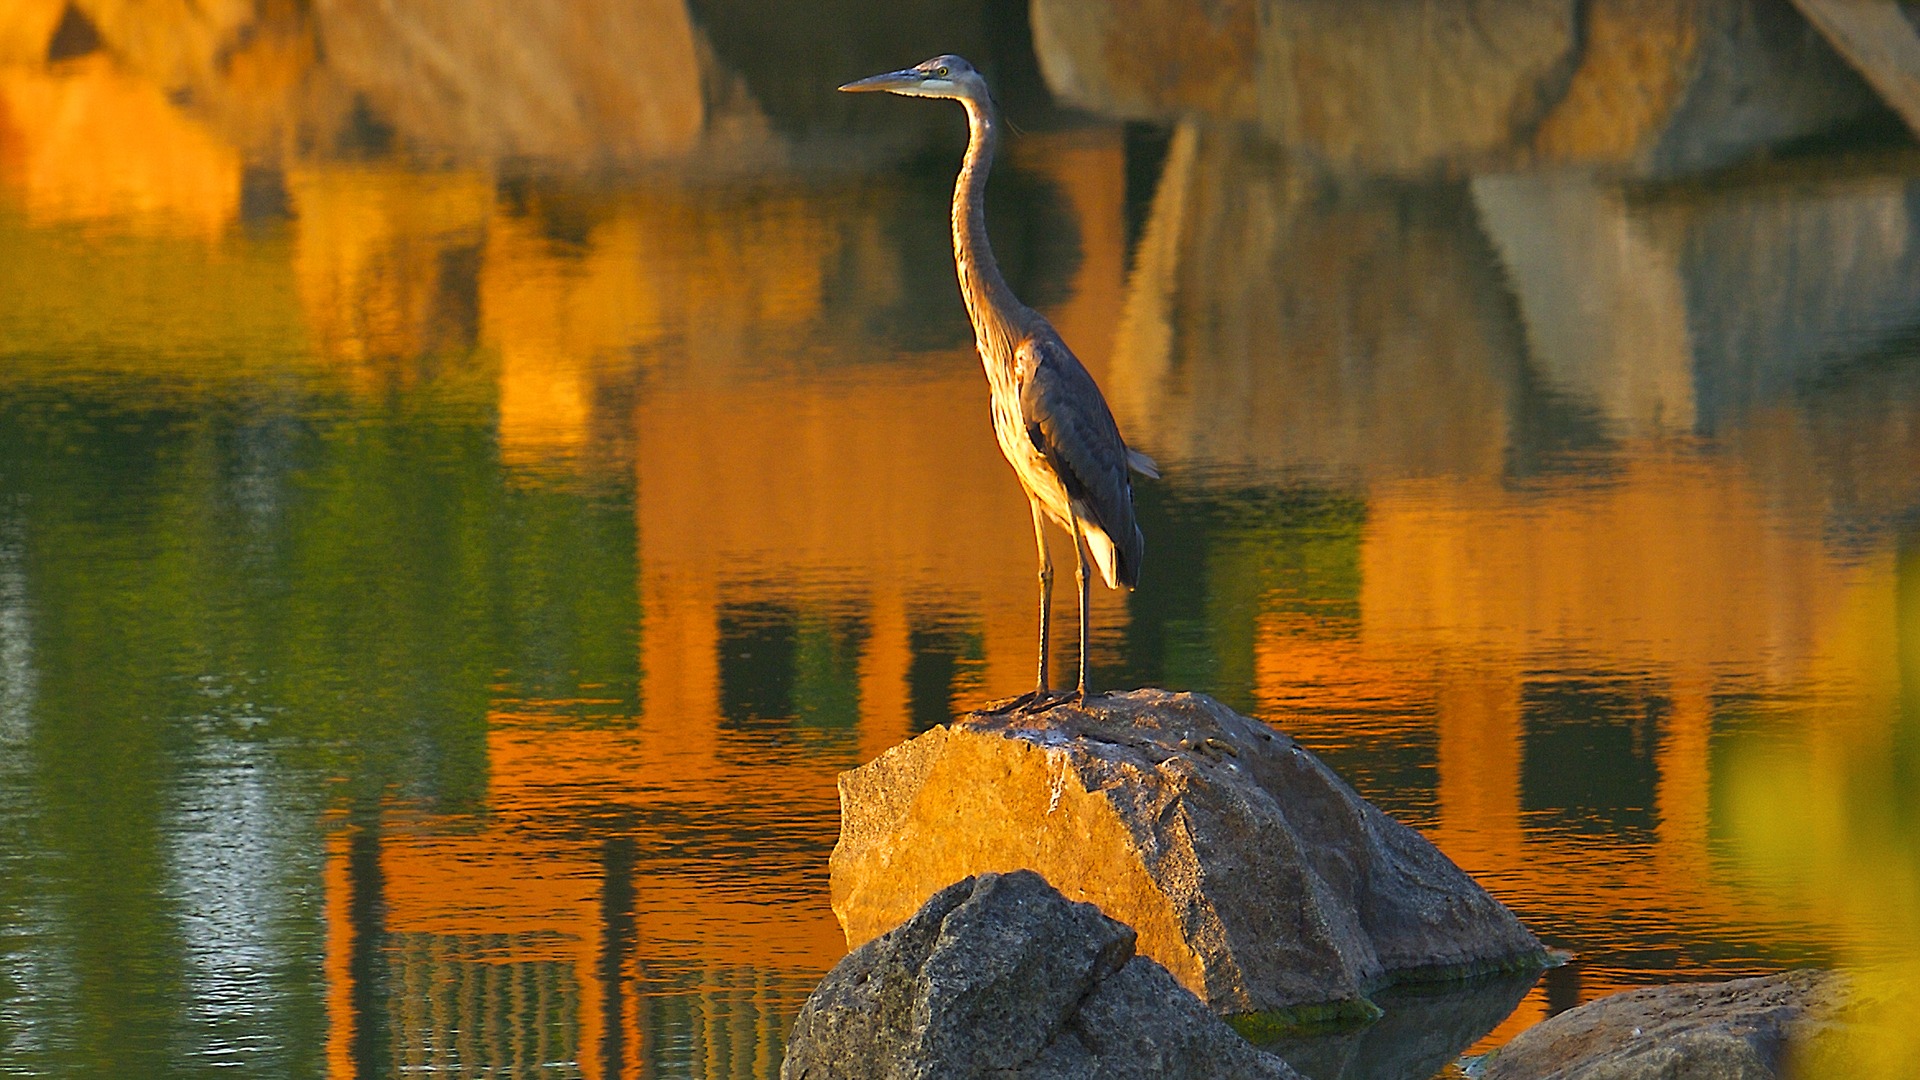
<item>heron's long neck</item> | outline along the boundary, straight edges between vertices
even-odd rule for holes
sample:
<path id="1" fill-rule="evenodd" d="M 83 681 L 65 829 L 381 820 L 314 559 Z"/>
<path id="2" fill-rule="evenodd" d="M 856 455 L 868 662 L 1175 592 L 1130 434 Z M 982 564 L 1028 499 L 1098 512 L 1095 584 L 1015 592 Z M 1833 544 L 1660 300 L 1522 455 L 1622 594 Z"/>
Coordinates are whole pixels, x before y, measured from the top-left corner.
<path id="1" fill-rule="evenodd" d="M 953 243 L 960 288 L 976 333 L 976 340 L 990 379 L 1005 374 L 995 368 L 1011 365 L 1021 306 L 1001 276 L 992 252 L 985 223 L 984 190 L 998 140 L 999 120 L 991 102 L 964 98 L 970 126 L 970 139 L 964 163 L 956 182 L 952 210 Z"/>

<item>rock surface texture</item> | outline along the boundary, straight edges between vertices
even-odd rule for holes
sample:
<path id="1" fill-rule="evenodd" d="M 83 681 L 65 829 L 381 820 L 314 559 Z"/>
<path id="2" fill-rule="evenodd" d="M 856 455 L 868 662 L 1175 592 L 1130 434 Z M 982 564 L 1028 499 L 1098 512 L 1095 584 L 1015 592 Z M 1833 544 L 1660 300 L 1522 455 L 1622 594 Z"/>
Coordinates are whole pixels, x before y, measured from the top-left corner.
<path id="1" fill-rule="evenodd" d="M 1033 0 L 1031 17 L 1036 55 L 1049 86 L 1061 100 L 1106 115 L 1137 119 L 1207 118 L 1250 123 L 1288 150 L 1337 170 L 1403 175 L 1578 162 L 1646 177 L 1711 170 L 1871 116 L 1880 108 L 1873 91 L 1786 0 L 1343 0 L 1224 0 L 1202 5 L 1153 0 Z M 1913 85 L 1920 45 L 1893 0 L 1794 0 L 1892 100 L 1920 117 L 1920 90 Z"/>
<path id="2" fill-rule="evenodd" d="M 1517 919 L 1419 834 L 1385 816 L 1293 740 L 1202 695 L 1142 690 L 1030 715 L 967 714 L 950 727 L 938 727 L 841 776 L 842 830 L 832 858 L 832 902 L 852 947 L 901 924 L 940 888 L 967 875 L 1031 868 L 1074 899 L 1085 900 L 1137 930 L 1139 949 L 1221 1013 L 1265 1013 L 1328 1005 L 1335 1011 L 1365 1012 L 1367 992 L 1398 979 L 1449 978 L 1538 963 L 1541 947 Z"/>
<path id="3" fill-rule="evenodd" d="M 1614 994 L 1560 1014 L 1522 1033 L 1490 1058 L 1483 1076 L 1488 1080 L 1760 1080 L 1793 1075 L 1787 1068 L 1792 1043 L 1834 1023 L 1845 1001 L 1845 986 L 1839 978 L 1817 970 L 1717 983 L 1669 985 Z"/>
<path id="4" fill-rule="evenodd" d="M 934 895 L 909 921 L 847 955 L 817 986 L 797 1017 L 781 1072 L 783 1080 L 994 1077 L 1009 1080 L 1066 1080 L 1070 1078 L 1298 1078 L 1282 1060 L 1251 1047 L 1153 961 L 1134 955 L 1134 932 L 1087 904 L 1070 902 L 1034 872 L 970 876 Z"/>

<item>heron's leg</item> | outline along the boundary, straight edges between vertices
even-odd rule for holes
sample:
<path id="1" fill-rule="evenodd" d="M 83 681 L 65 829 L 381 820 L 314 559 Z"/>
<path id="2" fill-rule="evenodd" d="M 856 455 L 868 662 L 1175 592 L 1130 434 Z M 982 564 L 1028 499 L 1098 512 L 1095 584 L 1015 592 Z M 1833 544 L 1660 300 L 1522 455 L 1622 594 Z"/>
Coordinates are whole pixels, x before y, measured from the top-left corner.
<path id="1" fill-rule="evenodd" d="M 1087 698 L 1090 634 L 1090 581 L 1087 550 L 1077 517 L 1069 516 L 1077 561 L 1076 574 L 1079 596 L 1079 675 L 1077 695 L 1083 701 Z"/>
<path id="2" fill-rule="evenodd" d="M 1049 674 L 1051 614 L 1051 589 L 1053 581 L 1053 566 L 1045 534 L 1043 513 L 1038 500 L 1030 499 L 1039 562 L 1038 665 L 1036 696 L 1043 699 L 1049 692 Z"/>

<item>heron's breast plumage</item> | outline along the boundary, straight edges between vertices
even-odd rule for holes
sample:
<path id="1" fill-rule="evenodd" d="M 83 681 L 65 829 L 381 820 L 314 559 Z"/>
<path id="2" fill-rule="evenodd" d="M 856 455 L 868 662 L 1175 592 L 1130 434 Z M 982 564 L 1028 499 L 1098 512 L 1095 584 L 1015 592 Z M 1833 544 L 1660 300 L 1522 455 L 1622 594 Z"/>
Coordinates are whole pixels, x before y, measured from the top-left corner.
<path id="1" fill-rule="evenodd" d="M 1021 411 L 1017 393 L 993 392 L 992 397 L 993 425 L 997 443 L 1025 489 L 1036 499 L 1051 518 L 1063 527 L 1070 527 L 1071 503 L 1066 489 L 1048 461 L 1034 444 L 1028 432 L 1027 421 Z"/>

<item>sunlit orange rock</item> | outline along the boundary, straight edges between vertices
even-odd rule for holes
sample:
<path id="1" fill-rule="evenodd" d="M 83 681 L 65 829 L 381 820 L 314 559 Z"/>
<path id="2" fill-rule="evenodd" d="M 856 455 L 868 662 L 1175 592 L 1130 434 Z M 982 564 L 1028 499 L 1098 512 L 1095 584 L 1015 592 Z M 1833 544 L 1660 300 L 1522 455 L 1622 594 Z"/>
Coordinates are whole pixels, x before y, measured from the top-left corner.
<path id="1" fill-rule="evenodd" d="M 1657 134 L 1686 89 L 1688 67 L 1699 47 L 1699 7 L 1665 0 L 1601 0 L 1585 8 L 1585 36 L 1579 64 L 1555 108 L 1542 122 L 1533 140 L 1543 157 L 1553 160 L 1621 161 L 1631 159 Z"/>
<path id="2" fill-rule="evenodd" d="M 47 67 L 0 67 L 0 186 L 12 189 L 32 221 L 90 222 L 131 231 L 212 236 L 224 230 L 238 214 L 242 179 L 242 155 L 174 106 L 159 86 L 121 71 L 108 57 L 94 55 Z"/>
<path id="3" fill-rule="evenodd" d="M 0 56 L 36 62 L 46 58 L 55 26 L 81 28 L 69 36 L 218 129 L 254 161 L 344 152 L 361 156 L 401 149 L 422 157 L 469 162 L 535 158 L 582 167 L 679 155 L 707 133 L 711 103 L 724 140 L 757 144 L 766 135 L 753 102 L 700 44 L 682 0 L 553 5 L 494 0 L 479 5 L 438 3 L 391 5 L 335 0 L 314 4 L 245 0 L 140 4 L 117 0 L 82 0 L 43 11 L 37 0 L 0 20 Z"/>
<path id="4" fill-rule="evenodd" d="M 1812 26 L 1786 6 L 1738 0 L 1678 4 L 1667 0 L 1604 0 L 1587 5 L 1579 64 L 1551 112 L 1541 120 L 1531 142 L 1537 162 L 1600 164 L 1648 175 L 1700 172 L 1749 157 L 1758 149 L 1839 128 L 1877 108 L 1874 95 Z"/>
<path id="5" fill-rule="evenodd" d="M 56 42 L 43 42 L 39 52 L 80 52 L 110 59 L 116 68 L 164 93 L 170 102 L 219 134 L 251 161 L 265 162 L 331 145 L 353 106 L 351 89 L 329 76 L 321 60 L 316 29 L 309 6 L 280 0 L 217 0 L 208 4 L 171 0 L 151 4 L 112 0 L 78 0 L 64 9 Z"/>
<path id="6" fill-rule="evenodd" d="M 1545 111 L 1576 47 L 1575 5 L 1565 0 L 1484 0 L 1470 4 L 1330 3 L 1308 0 L 1199 6 L 1115 1 L 1095 4 L 1041 1 L 1033 14 L 1035 48 L 1053 91 L 1077 105 L 1114 116 L 1165 119 L 1195 113 L 1218 119 L 1254 121 L 1276 141 L 1340 166 L 1387 171 L 1416 171 L 1512 148 Z"/>
<path id="7" fill-rule="evenodd" d="M 1257 114 L 1255 77 L 1260 59 L 1259 5 L 1250 0 L 1201 5 L 1170 0 L 1115 0 L 1105 3 L 1040 0 L 1032 5 L 1031 18 L 1035 52 L 1051 90 L 1063 100 L 1112 115 L 1158 119 L 1187 109 L 1217 116 L 1249 119 Z"/>
<path id="8" fill-rule="evenodd" d="M 1260 25 L 1261 64 L 1256 74 L 1261 126 L 1283 143 L 1337 165 L 1389 172 L 1410 172 L 1485 157 L 1508 149 L 1532 127 L 1555 97 L 1577 42 L 1576 5 L 1562 0 L 1491 0 L 1410 4 L 1392 0 L 1332 4 L 1322 0 L 1283 0 L 1271 5 Z"/>
<path id="9" fill-rule="evenodd" d="M 842 830 L 832 858 L 834 909 L 854 947 L 899 924 L 937 890 L 967 875 L 1033 868 L 1071 898 L 1092 902 L 1138 931 L 1138 948 L 1222 1013 L 1266 1012 L 1325 1002 L 1366 1011 L 1365 994 L 1397 976 L 1458 977 L 1538 961 L 1540 946 L 1510 913 L 1422 838 L 1371 806 L 1301 746 L 1203 696 L 1140 689 L 1034 715 L 974 713 L 916 739 L 841 777 Z"/>
<path id="10" fill-rule="evenodd" d="M 1091 4 L 1040 0 L 1033 13 L 1035 47 L 1051 88 L 1068 102 L 1112 116 L 1166 120 L 1184 116 L 1255 122 L 1268 138 L 1306 160 L 1347 172 L 1421 174 L 1543 161 L 1601 164 L 1644 175 L 1712 169 L 1776 145 L 1843 126 L 1877 108 L 1873 94 L 1811 27 L 1787 6 L 1747 0 L 1615 0 L 1583 5 L 1563 0 L 1482 0 L 1461 4 L 1295 0 L 1198 6 L 1119 0 Z"/>

